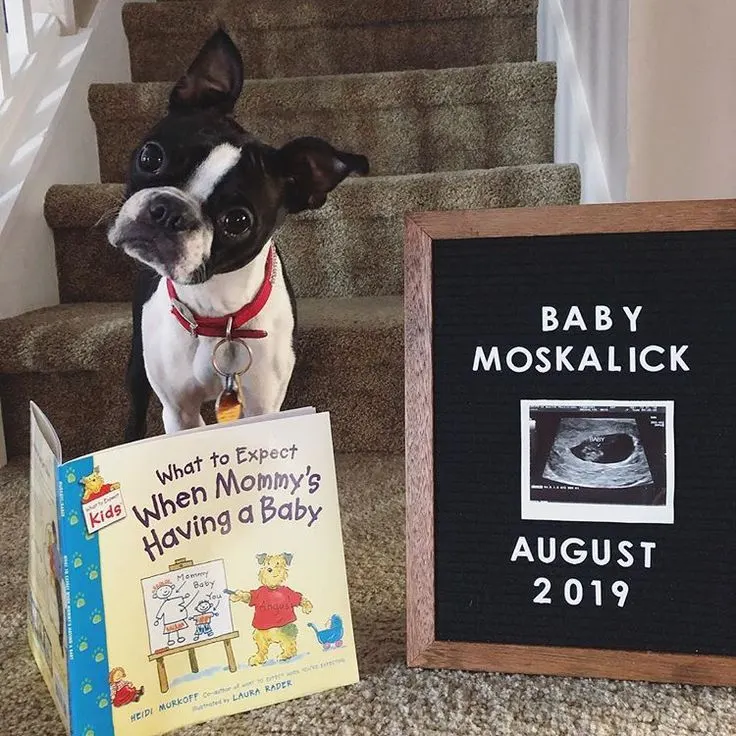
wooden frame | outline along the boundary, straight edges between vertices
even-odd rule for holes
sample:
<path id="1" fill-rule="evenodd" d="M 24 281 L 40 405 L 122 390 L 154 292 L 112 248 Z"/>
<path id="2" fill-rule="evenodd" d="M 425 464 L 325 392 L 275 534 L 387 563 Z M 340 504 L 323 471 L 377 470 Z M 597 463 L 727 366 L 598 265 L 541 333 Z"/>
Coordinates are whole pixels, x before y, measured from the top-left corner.
<path id="1" fill-rule="evenodd" d="M 557 647 L 445 641 L 435 640 L 433 413 L 432 356 L 432 244 L 434 240 L 603 233 L 626 233 L 736 230 L 736 200 L 705 200 L 491 210 L 432 212 L 406 215 L 405 225 L 405 379 L 407 598 L 407 662 L 410 667 L 444 668 L 513 673 L 558 675 L 713 685 L 736 685 L 736 657 Z"/>

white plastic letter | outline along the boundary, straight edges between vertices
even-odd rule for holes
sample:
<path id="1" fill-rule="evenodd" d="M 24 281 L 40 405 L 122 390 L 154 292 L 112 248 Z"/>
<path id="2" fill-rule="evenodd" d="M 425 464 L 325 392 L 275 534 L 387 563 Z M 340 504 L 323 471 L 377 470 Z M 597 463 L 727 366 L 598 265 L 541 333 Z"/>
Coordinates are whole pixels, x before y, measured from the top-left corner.
<path id="1" fill-rule="evenodd" d="M 556 308 L 549 306 L 543 306 L 541 314 L 542 318 L 542 332 L 554 331 L 559 327 L 559 323 L 556 317 Z"/>

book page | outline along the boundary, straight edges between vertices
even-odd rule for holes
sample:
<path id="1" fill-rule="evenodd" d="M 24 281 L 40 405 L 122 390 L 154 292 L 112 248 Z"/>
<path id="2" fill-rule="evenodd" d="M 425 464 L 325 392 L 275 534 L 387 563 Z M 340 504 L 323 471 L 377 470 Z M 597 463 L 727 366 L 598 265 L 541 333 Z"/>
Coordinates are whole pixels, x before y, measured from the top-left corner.
<path id="1" fill-rule="evenodd" d="M 191 724 L 356 682 L 358 673 L 345 568 L 329 416 L 312 410 L 167 436 L 155 442 L 124 445 L 64 465 L 62 473 L 69 515 L 76 514 L 68 553 L 83 560 L 78 580 L 72 570 L 74 598 L 74 665 L 83 675 L 88 691 L 73 718 L 105 733 L 151 736 Z M 81 655 L 76 642 L 84 640 L 86 649 Z"/>
<path id="2" fill-rule="evenodd" d="M 61 451 L 59 440 L 47 419 L 33 402 L 30 408 L 31 413 L 30 480 L 29 575 L 28 616 L 29 626 L 28 635 L 32 652 L 48 688 L 65 723 L 68 719 L 67 668 L 65 651 L 66 643 L 66 598 L 57 506 L 57 492 L 56 473 Z"/>

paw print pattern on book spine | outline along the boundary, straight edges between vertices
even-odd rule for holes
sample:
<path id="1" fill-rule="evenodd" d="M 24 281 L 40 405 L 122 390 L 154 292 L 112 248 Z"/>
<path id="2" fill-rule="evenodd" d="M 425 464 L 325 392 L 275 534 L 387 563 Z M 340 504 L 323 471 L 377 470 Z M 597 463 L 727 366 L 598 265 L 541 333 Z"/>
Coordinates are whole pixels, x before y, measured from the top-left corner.
<path id="1" fill-rule="evenodd" d="M 85 736 L 110 736 L 113 732 L 108 673 L 107 645 L 101 582 L 99 546 L 97 536 L 87 534 L 81 518 L 81 499 L 83 488 L 79 480 L 93 471 L 93 458 L 85 457 L 67 465 L 61 476 L 60 523 L 64 537 L 65 558 L 64 563 L 67 578 L 70 603 L 67 607 L 67 626 L 69 633 L 69 647 L 68 660 L 72 733 L 81 733 Z"/>

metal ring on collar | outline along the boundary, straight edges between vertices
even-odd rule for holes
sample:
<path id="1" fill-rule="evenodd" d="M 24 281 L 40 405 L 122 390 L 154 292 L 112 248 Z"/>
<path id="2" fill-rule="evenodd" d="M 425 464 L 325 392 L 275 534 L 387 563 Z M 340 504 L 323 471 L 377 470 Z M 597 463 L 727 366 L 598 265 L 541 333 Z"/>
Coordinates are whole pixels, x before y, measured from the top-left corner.
<path id="1" fill-rule="evenodd" d="M 253 355 L 251 349 L 243 339 L 239 338 L 232 338 L 228 339 L 227 337 L 221 339 L 214 347 L 212 355 L 212 364 L 215 371 L 220 375 L 224 377 L 232 375 L 241 375 L 247 372 L 251 367 L 253 360 Z M 227 372 L 222 370 L 217 361 L 217 354 L 222 345 L 236 342 L 243 347 L 244 347 L 248 355 L 248 361 L 244 368 L 237 371 L 233 371 Z"/>

